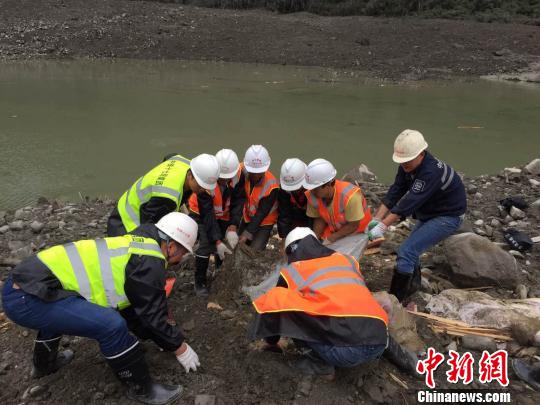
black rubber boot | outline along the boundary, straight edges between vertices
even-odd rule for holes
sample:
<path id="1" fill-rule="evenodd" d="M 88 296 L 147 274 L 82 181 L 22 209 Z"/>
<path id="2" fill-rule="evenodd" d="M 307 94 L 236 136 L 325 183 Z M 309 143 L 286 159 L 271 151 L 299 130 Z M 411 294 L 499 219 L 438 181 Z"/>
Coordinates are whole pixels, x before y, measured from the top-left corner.
<path id="1" fill-rule="evenodd" d="M 402 346 L 390 336 L 389 337 L 388 346 L 384 352 L 384 356 L 390 361 L 404 371 L 415 377 L 420 378 L 424 378 L 416 372 L 416 367 L 418 360 L 418 358 L 416 354 L 406 348 Z"/>
<path id="2" fill-rule="evenodd" d="M 207 281 L 207 272 L 209 264 L 209 257 L 196 256 L 195 265 L 195 294 L 200 297 L 208 297 L 209 293 Z"/>
<path id="3" fill-rule="evenodd" d="M 397 269 L 394 269 L 394 273 L 391 281 L 391 285 L 388 293 L 395 295 L 399 302 L 401 302 L 410 296 L 410 292 L 411 282 L 413 278 L 413 274 L 406 274 L 398 272 Z"/>
<path id="4" fill-rule="evenodd" d="M 523 361 L 518 359 L 512 359 L 512 367 L 517 376 L 537 391 L 540 391 L 540 364 L 533 365 L 529 365 Z"/>
<path id="5" fill-rule="evenodd" d="M 58 349 L 61 338 L 61 336 L 53 339 L 45 340 L 40 340 L 39 335 L 34 344 L 33 359 L 33 366 L 31 374 L 32 378 L 40 378 L 58 371 L 62 367 L 70 363 L 74 355 L 72 350 L 64 350 L 59 353 Z"/>
<path id="6" fill-rule="evenodd" d="M 294 367 L 300 371 L 304 374 L 309 375 L 331 375 L 335 374 L 335 367 L 327 363 L 317 355 L 317 353 L 312 350 L 308 350 L 304 355 L 304 356 L 294 363 Z"/>
<path id="7" fill-rule="evenodd" d="M 418 264 L 415 266 L 408 293 L 408 297 L 409 296 L 413 294 L 421 289 L 421 268 L 420 263 L 416 263 Z"/>
<path id="8" fill-rule="evenodd" d="M 172 385 L 156 383 L 152 382 L 144 356 L 144 354 L 138 342 L 135 346 L 125 353 L 113 358 L 107 358 L 108 363 L 116 374 L 119 380 L 128 387 L 127 398 L 146 404 L 158 405 L 163 404 L 167 404 L 181 396 L 183 389 L 181 385 Z"/>

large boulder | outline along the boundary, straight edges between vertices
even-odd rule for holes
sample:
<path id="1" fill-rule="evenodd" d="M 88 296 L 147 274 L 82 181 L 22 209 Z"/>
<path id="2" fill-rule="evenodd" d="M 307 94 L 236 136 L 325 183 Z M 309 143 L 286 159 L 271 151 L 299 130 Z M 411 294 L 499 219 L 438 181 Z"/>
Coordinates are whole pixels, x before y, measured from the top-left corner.
<path id="1" fill-rule="evenodd" d="M 357 168 L 352 169 L 343 176 L 341 180 L 347 181 L 354 184 L 360 185 L 364 183 L 370 183 L 377 182 L 377 178 L 375 174 L 364 164 L 360 164 Z"/>
<path id="2" fill-rule="evenodd" d="M 524 167 L 525 171 L 533 175 L 539 176 L 540 174 L 540 159 L 538 158 L 537 158 L 533 160 L 528 164 Z"/>
<path id="3" fill-rule="evenodd" d="M 513 289 L 519 282 L 519 271 L 517 263 L 514 257 L 486 238 L 472 233 L 464 233 L 449 237 L 444 244 L 445 253 L 452 272 L 451 276 L 454 283 L 462 287 L 499 286 Z"/>

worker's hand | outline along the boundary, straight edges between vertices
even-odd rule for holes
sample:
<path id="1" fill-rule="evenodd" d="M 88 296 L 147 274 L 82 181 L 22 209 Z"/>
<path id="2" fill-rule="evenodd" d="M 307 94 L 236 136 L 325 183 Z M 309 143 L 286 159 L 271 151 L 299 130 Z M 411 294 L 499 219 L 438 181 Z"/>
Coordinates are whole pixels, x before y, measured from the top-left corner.
<path id="1" fill-rule="evenodd" d="M 239 237 L 236 231 L 234 230 L 228 230 L 226 233 L 225 238 L 232 250 L 233 249 L 234 250 L 237 245 L 239 241 Z"/>
<path id="2" fill-rule="evenodd" d="M 369 222 L 369 223 L 367 228 L 369 232 L 370 231 L 376 226 L 380 223 L 380 219 L 375 217 Z"/>
<path id="3" fill-rule="evenodd" d="M 387 227 L 383 222 L 379 222 L 376 226 L 371 229 L 368 233 L 369 240 L 375 240 L 384 237 L 384 233 L 386 232 L 387 228 Z"/>
<path id="4" fill-rule="evenodd" d="M 184 342 L 181 347 L 177 350 L 176 355 L 177 359 L 184 368 L 187 374 L 191 370 L 196 371 L 198 366 L 200 366 L 200 362 L 197 354 L 188 344 Z M 177 353 L 181 350 L 181 354 Z"/>
<path id="5" fill-rule="evenodd" d="M 322 244 L 325 246 L 327 246 L 333 243 L 329 238 L 325 238 L 324 240 L 323 238 Z"/>
<path id="6" fill-rule="evenodd" d="M 225 254 L 232 254 L 232 252 L 225 244 L 220 241 L 218 241 L 216 245 L 217 254 L 221 260 L 224 260 L 225 256 Z"/>

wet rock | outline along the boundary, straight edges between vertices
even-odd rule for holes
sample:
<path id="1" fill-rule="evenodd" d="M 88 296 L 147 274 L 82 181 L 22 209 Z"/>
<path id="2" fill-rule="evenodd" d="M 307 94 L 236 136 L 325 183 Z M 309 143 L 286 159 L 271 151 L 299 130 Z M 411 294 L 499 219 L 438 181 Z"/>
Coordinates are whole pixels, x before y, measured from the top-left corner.
<path id="1" fill-rule="evenodd" d="M 512 255 L 514 257 L 520 258 L 521 259 L 525 259 L 525 257 L 521 252 L 514 250 L 509 250 L 508 253 Z"/>
<path id="2" fill-rule="evenodd" d="M 540 213 L 540 199 L 539 199 L 535 201 L 529 206 L 538 213 Z"/>
<path id="3" fill-rule="evenodd" d="M 40 233 L 43 228 L 44 228 L 44 224 L 38 221 L 33 221 L 30 225 L 31 230 L 35 233 Z"/>
<path id="4" fill-rule="evenodd" d="M 9 231 L 10 229 L 9 225 L 4 225 L 0 227 L 0 234 L 3 234 Z"/>
<path id="5" fill-rule="evenodd" d="M 116 393 L 117 389 L 117 384 L 115 383 L 110 383 L 106 385 L 105 386 L 103 392 L 108 396 L 110 396 Z"/>
<path id="6" fill-rule="evenodd" d="M 221 312 L 220 313 L 221 318 L 224 319 L 231 319 L 235 317 L 236 316 L 236 312 L 232 310 L 228 310 L 228 309 Z"/>
<path id="7" fill-rule="evenodd" d="M 18 220 L 14 221 L 9 224 L 9 228 L 14 231 L 19 231 L 23 229 L 24 227 L 24 222 L 21 220 Z"/>
<path id="8" fill-rule="evenodd" d="M 18 240 L 13 240 L 8 242 L 8 248 L 13 252 L 18 250 L 24 247 L 25 246 L 25 242 Z"/>
<path id="9" fill-rule="evenodd" d="M 515 219 L 522 219 L 526 217 L 526 216 L 525 212 L 516 207 L 512 206 L 510 210 L 510 216 Z"/>
<path id="10" fill-rule="evenodd" d="M 93 396 L 93 400 L 96 402 L 98 402 L 104 399 L 105 398 L 105 394 L 102 392 L 96 392 Z"/>
<path id="11" fill-rule="evenodd" d="M 194 329 L 195 327 L 195 321 L 192 319 L 182 324 L 182 329 L 187 332 L 188 332 Z"/>
<path id="12" fill-rule="evenodd" d="M 23 393 L 22 398 L 24 400 L 28 398 L 36 398 L 43 395 L 47 393 L 47 386 L 43 385 L 35 385 L 37 386 L 30 387 Z"/>
<path id="13" fill-rule="evenodd" d="M 540 181 L 539 181 L 535 179 L 529 179 L 529 183 L 534 187 L 540 186 Z"/>
<path id="14" fill-rule="evenodd" d="M 370 399 L 376 403 L 385 403 L 385 400 L 381 389 L 382 388 L 377 385 L 367 384 L 364 388 L 364 392 L 368 395 Z"/>
<path id="15" fill-rule="evenodd" d="M 501 222 L 497 219 L 493 218 L 490 222 L 490 226 L 494 228 L 497 228 L 501 226 Z"/>
<path id="16" fill-rule="evenodd" d="M 540 174 L 540 159 L 538 158 L 536 158 L 524 167 L 525 172 L 526 172 L 533 175 L 539 176 Z"/>
<path id="17" fill-rule="evenodd" d="M 488 225 L 487 226 L 486 224 L 485 229 L 486 236 L 490 237 L 493 236 L 494 231 L 492 227 Z"/>
<path id="18" fill-rule="evenodd" d="M 351 170 L 344 175 L 342 179 L 346 181 L 350 182 L 354 184 L 372 183 L 377 181 L 377 176 L 364 164 L 362 164 L 357 167 Z"/>
<path id="19" fill-rule="evenodd" d="M 484 221 L 480 219 L 479 219 L 475 221 L 474 224 L 476 226 L 482 226 L 484 223 Z"/>
<path id="20" fill-rule="evenodd" d="M 216 396 L 212 395 L 204 394 L 198 394 L 200 395 L 196 395 L 194 403 L 196 404 L 194 405 L 216 405 Z"/>
<path id="21" fill-rule="evenodd" d="M 454 341 L 453 341 L 448 345 L 447 345 L 446 349 L 447 351 L 454 350 L 452 351 L 457 351 L 458 347 L 456 342 Z"/>
<path id="22" fill-rule="evenodd" d="M 489 239 L 470 233 L 465 233 L 449 237 L 444 243 L 445 252 L 452 271 L 452 280 L 458 285 L 464 287 L 473 287 L 491 285 L 514 288 L 518 283 L 519 277 L 519 272 L 517 264 L 514 258 L 509 254 L 493 243 Z"/>
<path id="23" fill-rule="evenodd" d="M 481 351 L 486 350 L 492 352 L 497 350 L 496 344 L 494 340 L 488 337 L 472 335 L 466 335 L 461 338 L 461 344 L 463 348 L 472 350 Z"/>
<path id="24" fill-rule="evenodd" d="M 470 184 L 466 186 L 467 193 L 472 195 L 476 193 L 478 191 L 478 187 L 477 186 L 473 184 Z"/>
<path id="25" fill-rule="evenodd" d="M 308 377 L 304 377 L 298 385 L 298 392 L 302 395 L 308 397 L 310 394 L 313 386 L 312 381 L 312 379 Z"/>

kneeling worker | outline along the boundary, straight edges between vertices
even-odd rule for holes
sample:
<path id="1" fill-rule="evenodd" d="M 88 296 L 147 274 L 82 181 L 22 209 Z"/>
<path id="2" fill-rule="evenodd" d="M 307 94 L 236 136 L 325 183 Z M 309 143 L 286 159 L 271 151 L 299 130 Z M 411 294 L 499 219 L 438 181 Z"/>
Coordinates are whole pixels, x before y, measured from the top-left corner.
<path id="1" fill-rule="evenodd" d="M 240 236 L 239 243 L 245 243 L 254 249 L 260 251 L 265 249 L 271 234 L 272 229 L 278 218 L 278 206 L 277 199 L 279 188 L 277 180 L 269 170 L 271 160 L 267 149 L 261 145 L 252 145 L 247 149 L 244 159 L 244 169 L 246 173 L 244 190 L 246 198 L 244 203 L 243 216 L 239 231 Z"/>
<path id="2" fill-rule="evenodd" d="M 120 236 L 130 232 L 140 225 L 146 223 L 154 224 L 165 215 L 179 210 L 180 206 L 187 201 L 192 192 L 197 194 L 205 190 L 211 190 L 215 188 L 219 172 L 219 165 L 214 155 L 202 154 L 190 160 L 178 155 L 174 155 L 169 157 L 145 175 L 137 180 L 121 197 L 110 215 L 107 226 L 107 236 Z"/>
<path id="3" fill-rule="evenodd" d="M 412 215 L 417 221 L 415 228 L 398 250 L 397 261 L 389 292 L 397 297 L 400 302 L 416 291 L 420 285 L 420 269 L 419 258 L 422 253 L 454 233 L 461 225 L 467 206 L 465 189 L 460 177 L 450 166 L 434 157 L 426 150 L 428 145 L 420 132 L 413 130 L 405 130 L 395 139 L 393 161 L 400 164 L 394 183 L 388 191 L 369 226 L 369 235 L 372 240 L 382 237 L 389 226 L 402 218 Z"/>
<path id="4" fill-rule="evenodd" d="M 241 219 L 245 199 L 244 186 L 244 175 L 236 153 L 229 149 L 223 149 L 217 152 L 216 157 L 220 165 L 220 172 L 217 186 L 213 191 L 196 194 L 192 194 L 188 202 L 190 214 L 199 224 L 199 246 L 195 253 L 195 293 L 199 296 L 208 296 L 207 271 L 211 253 L 217 253 L 216 262 L 216 267 L 219 267 L 226 253 L 233 253 L 224 242 L 226 241 L 231 249 L 235 248 L 239 240 L 237 230 Z"/>
<path id="5" fill-rule="evenodd" d="M 312 220 L 306 215 L 307 203 L 307 199 L 303 185 L 306 168 L 306 164 L 298 158 L 286 159 L 281 168 L 280 177 L 280 188 L 278 196 L 278 219 L 277 224 L 279 237 L 284 241 L 289 232 L 298 227 L 310 227 Z"/>
<path id="6" fill-rule="evenodd" d="M 348 182 L 336 180 L 336 170 L 330 162 L 324 159 L 316 159 L 308 165 L 305 176 L 304 185 L 308 202 L 307 213 L 309 217 L 314 218 L 313 229 L 317 237 L 323 240 L 325 244 L 330 244 L 348 235 L 364 232 L 371 220 L 371 212 L 363 195 L 360 188 Z"/>
<path id="7" fill-rule="evenodd" d="M 286 238 L 285 249 L 288 265 L 282 268 L 277 286 L 255 300 L 253 304 L 258 314 L 255 320 L 251 338 L 265 338 L 270 345 L 276 344 L 280 336 L 290 337 L 310 348 L 313 352 L 299 363 L 299 367 L 308 373 L 323 374 L 333 374 L 333 367 L 352 367 L 379 357 L 385 350 L 388 338 L 388 315 L 374 298 L 366 286 L 357 261 L 353 258 L 334 251 L 322 245 L 310 228 L 299 227 L 294 229 Z"/>
<path id="8" fill-rule="evenodd" d="M 85 240 L 52 247 L 26 259 L 14 269 L 2 292 L 3 305 L 6 315 L 17 324 L 38 331 L 33 354 L 33 376 L 37 378 L 53 373 L 71 361 L 74 353 L 69 350 L 57 352 L 63 334 L 92 338 L 98 342 L 102 353 L 120 381 L 128 386 L 127 397 L 148 404 L 165 404 L 181 395 L 182 387 L 178 385 L 167 385 L 152 382 L 141 345 L 129 329 L 142 338 L 150 338 L 165 351 L 173 352 L 186 371 L 195 370 L 200 364 L 197 354 L 185 341 L 179 329 L 167 323 L 167 306 L 164 288 L 167 264 L 177 264 L 184 254 L 192 251 L 197 236 L 197 223 L 187 215 L 175 212 L 166 215 L 155 225 L 146 223 L 128 235 L 92 240 Z"/>

